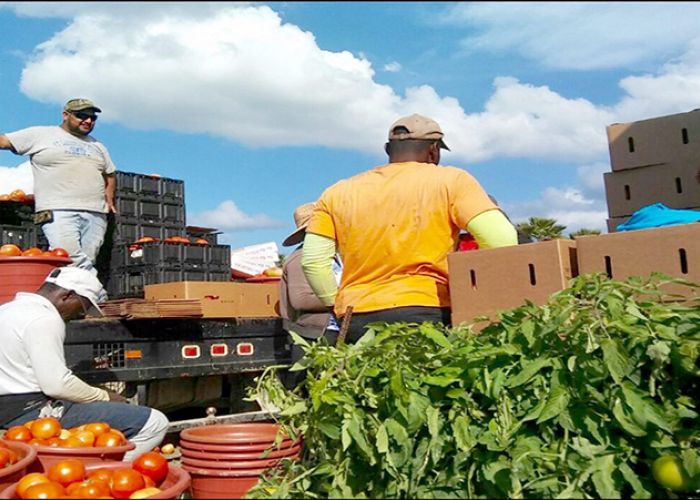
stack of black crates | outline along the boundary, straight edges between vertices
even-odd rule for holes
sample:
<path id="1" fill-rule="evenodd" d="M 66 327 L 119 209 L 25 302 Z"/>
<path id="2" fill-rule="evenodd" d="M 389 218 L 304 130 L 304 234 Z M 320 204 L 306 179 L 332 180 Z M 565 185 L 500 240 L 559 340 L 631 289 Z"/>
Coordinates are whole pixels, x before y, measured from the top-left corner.
<path id="1" fill-rule="evenodd" d="M 19 202 L 21 201 L 0 201 L 0 245 L 9 244 L 15 244 L 23 250 L 26 250 L 32 247 L 37 247 L 47 251 L 48 243 L 40 227 L 35 225 L 33 221 L 34 207 L 33 201 Z"/>
<path id="2" fill-rule="evenodd" d="M 182 281 L 227 281 L 231 280 L 230 259 L 230 246 L 216 244 L 216 238 L 209 238 L 211 244 L 205 245 L 194 244 L 195 238 L 187 232 L 185 213 L 184 181 L 128 172 L 117 172 L 115 202 L 118 214 L 110 214 L 107 232 L 104 243 L 97 260 L 99 276 L 107 291 L 110 299 L 144 297 L 144 285 Z M 192 244 L 165 241 L 176 236 L 187 238 Z M 143 237 L 151 237 L 156 241 L 135 243 Z"/>

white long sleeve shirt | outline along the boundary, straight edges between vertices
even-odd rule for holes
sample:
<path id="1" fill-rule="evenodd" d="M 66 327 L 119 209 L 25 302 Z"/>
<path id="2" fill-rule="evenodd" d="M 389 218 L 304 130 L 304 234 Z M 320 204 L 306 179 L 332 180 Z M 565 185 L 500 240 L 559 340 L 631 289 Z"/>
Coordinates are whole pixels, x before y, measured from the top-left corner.
<path id="1" fill-rule="evenodd" d="M 109 394 L 104 390 L 87 384 L 72 373 L 66 365 L 63 345 L 65 338 L 65 324 L 58 311 L 48 299 L 36 294 L 19 292 L 13 301 L 0 306 L 0 395 L 40 392 L 54 399 L 62 399 L 79 403 L 109 400 Z"/>

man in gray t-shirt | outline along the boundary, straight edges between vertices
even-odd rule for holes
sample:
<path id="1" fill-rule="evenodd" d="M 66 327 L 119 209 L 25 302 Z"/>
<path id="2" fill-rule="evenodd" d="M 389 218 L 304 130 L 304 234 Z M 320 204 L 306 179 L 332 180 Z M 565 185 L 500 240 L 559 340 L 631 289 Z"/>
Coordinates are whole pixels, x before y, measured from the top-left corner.
<path id="1" fill-rule="evenodd" d="M 0 149 L 10 150 L 17 155 L 29 155 L 33 173 L 36 219 L 41 226 L 51 248 L 65 248 L 76 265 L 96 273 L 94 264 L 106 232 L 108 212 L 116 212 L 114 197 L 116 185 L 115 173 L 116 169 L 105 146 L 90 135 L 95 125 L 100 110 L 90 99 L 79 98 L 69 100 L 64 107 L 62 125 L 30 127 L 0 136 Z"/>

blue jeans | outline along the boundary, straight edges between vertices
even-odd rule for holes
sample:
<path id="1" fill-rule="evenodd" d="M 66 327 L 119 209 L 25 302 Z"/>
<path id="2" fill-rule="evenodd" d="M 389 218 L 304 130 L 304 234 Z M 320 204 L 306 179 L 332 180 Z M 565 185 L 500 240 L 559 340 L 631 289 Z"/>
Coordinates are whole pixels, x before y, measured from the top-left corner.
<path id="1" fill-rule="evenodd" d="M 53 221 L 46 223 L 41 226 L 51 248 L 64 248 L 69 254 L 75 266 L 85 269 L 97 274 L 94 264 L 104 239 L 107 227 L 107 219 L 106 214 L 96 212 L 64 210 L 53 210 Z"/>
<path id="2" fill-rule="evenodd" d="M 140 431 L 150 416 L 151 411 L 150 407 L 131 405 L 127 403 L 110 402 L 74 403 L 67 401 L 61 400 L 59 401 L 64 407 L 64 412 L 60 419 L 61 426 L 66 429 L 93 422 L 105 422 L 113 428 L 119 429 L 128 438 L 132 437 Z M 38 418 L 41 408 L 23 414 L 3 426 L 7 428 Z"/>

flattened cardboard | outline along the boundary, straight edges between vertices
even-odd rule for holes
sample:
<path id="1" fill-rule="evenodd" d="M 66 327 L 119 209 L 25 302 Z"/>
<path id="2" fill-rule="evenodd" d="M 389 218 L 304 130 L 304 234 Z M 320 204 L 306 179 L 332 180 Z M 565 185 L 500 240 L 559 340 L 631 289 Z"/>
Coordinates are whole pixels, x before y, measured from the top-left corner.
<path id="1" fill-rule="evenodd" d="M 579 272 L 584 273 L 600 272 L 605 273 L 614 280 L 624 281 L 632 276 L 647 277 L 653 272 L 660 272 L 676 278 L 682 278 L 695 283 L 700 283 L 700 223 L 664 227 L 620 232 L 602 235 L 581 236 L 577 238 L 577 248 Z M 670 286 L 664 289 L 670 292 L 687 294 L 687 287 Z"/>
<path id="2" fill-rule="evenodd" d="M 144 289 L 145 299 L 201 299 L 203 318 L 274 317 L 279 317 L 279 282 L 260 283 L 217 282 L 201 281 L 185 281 L 146 285 Z"/>
<path id="3" fill-rule="evenodd" d="M 692 163 L 670 163 L 616 172 L 604 172 L 604 179 L 608 212 L 610 218 L 629 216 L 642 207 L 657 203 L 662 203 L 670 208 L 683 209 L 700 207 L 700 184 L 695 177 L 700 163 L 700 156 Z"/>
<path id="4" fill-rule="evenodd" d="M 611 124 L 606 129 L 608 140 L 611 166 L 613 171 L 618 171 L 665 163 L 693 163 L 697 166 L 698 158 L 700 158 L 700 108 L 692 111 L 632 122 Z"/>
<path id="5" fill-rule="evenodd" d="M 448 255 L 449 284 L 452 308 L 452 321 L 454 326 L 464 322 L 471 322 L 475 316 L 487 315 L 494 319 L 497 311 L 522 306 L 527 299 L 538 305 L 546 303 L 551 294 L 568 287 L 570 279 L 577 275 L 576 244 L 574 240 L 558 239 L 508 247 L 461 252 L 455 252 Z"/>

